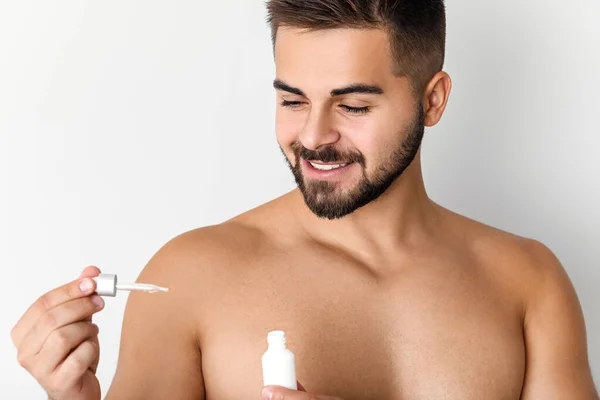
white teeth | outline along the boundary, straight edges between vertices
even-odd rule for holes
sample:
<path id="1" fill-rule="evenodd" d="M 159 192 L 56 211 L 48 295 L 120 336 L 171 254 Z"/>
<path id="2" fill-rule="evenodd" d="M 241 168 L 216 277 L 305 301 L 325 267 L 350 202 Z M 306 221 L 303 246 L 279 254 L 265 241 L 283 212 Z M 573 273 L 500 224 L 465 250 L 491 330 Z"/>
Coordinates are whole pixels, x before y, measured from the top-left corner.
<path id="1" fill-rule="evenodd" d="M 344 167 L 349 164 L 331 164 L 329 165 L 317 164 L 309 161 L 309 162 L 314 168 L 318 170 L 327 171 Z"/>

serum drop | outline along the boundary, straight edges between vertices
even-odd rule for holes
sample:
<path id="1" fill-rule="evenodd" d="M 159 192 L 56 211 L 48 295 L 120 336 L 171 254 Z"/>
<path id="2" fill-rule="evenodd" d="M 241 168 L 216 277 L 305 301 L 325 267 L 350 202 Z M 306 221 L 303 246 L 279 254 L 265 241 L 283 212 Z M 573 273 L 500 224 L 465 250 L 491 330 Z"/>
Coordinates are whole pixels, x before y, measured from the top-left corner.
<path id="1" fill-rule="evenodd" d="M 295 355 L 286 346 L 286 340 L 284 331 L 273 331 L 268 333 L 267 341 L 269 347 L 262 357 L 263 378 L 264 386 L 272 385 L 281 386 L 293 390 L 297 390 L 297 383 L 295 369 Z"/>

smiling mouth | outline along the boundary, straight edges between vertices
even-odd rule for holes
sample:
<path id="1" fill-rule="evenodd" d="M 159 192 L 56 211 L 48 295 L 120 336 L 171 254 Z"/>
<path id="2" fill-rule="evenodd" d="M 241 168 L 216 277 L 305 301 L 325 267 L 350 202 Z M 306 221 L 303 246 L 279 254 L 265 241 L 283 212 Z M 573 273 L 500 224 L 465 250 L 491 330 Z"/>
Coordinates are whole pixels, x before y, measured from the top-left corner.
<path id="1" fill-rule="evenodd" d="M 314 161 L 309 161 L 307 160 L 310 165 L 317 170 L 324 171 L 329 171 L 339 169 L 347 166 L 351 164 L 352 164 L 352 162 L 342 163 L 322 163 Z"/>

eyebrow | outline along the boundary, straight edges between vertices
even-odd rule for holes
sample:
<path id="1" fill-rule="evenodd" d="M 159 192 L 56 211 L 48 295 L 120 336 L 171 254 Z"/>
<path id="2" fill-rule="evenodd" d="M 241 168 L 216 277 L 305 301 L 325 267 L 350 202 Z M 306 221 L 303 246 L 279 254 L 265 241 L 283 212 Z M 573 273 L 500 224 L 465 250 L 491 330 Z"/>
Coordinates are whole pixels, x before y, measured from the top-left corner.
<path id="1" fill-rule="evenodd" d="M 364 94 L 383 94 L 384 92 L 382 88 L 376 85 L 372 85 L 361 83 L 356 83 L 345 87 L 334 89 L 330 92 L 331 97 L 339 96 L 349 94 L 355 93 Z M 301 96 L 306 97 L 303 91 L 298 88 L 293 87 L 284 82 L 280 80 L 276 79 L 273 83 L 273 87 L 278 90 L 284 91 Z"/>

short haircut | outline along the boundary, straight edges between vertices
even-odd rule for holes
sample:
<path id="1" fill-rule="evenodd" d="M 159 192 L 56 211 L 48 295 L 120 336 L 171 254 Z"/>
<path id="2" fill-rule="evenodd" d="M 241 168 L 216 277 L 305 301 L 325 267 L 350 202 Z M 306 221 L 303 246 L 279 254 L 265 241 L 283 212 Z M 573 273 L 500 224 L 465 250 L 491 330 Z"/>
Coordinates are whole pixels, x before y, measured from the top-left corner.
<path id="1" fill-rule="evenodd" d="M 282 26 L 299 28 L 311 31 L 341 28 L 381 29 L 387 32 L 394 62 L 392 67 L 394 75 L 408 77 L 416 94 L 421 94 L 427 84 L 436 73 L 442 70 L 444 64 L 445 50 L 446 24 L 444 0 L 266 0 L 267 20 L 271 28 L 273 45 L 275 45 L 278 28 Z"/>

